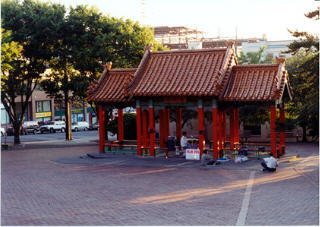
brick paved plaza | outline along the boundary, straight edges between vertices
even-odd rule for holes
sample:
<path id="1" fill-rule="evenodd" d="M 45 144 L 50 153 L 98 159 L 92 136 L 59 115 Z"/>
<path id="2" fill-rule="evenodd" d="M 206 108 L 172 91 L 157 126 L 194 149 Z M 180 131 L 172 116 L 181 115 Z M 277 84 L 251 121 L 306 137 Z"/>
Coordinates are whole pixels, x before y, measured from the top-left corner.
<path id="1" fill-rule="evenodd" d="M 1 225 L 235 225 L 240 223 L 247 225 L 319 225 L 319 170 L 318 145 L 312 144 L 303 145 L 289 144 L 287 153 L 280 160 L 280 165 L 276 173 L 271 174 L 260 172 L 259 161 L 252 161 L 248 164 L 224 164 L 208 168 L 201 167 L 196 163 L 189 165 L 182 162 L 177 163 L 158 158 L 155 162 L 150 158 L 129 158 L 123 155 L 111 157 L 107 159 L 94 159 L 82 158 L 88 153 L 98 151 L 98 146 L 73 146 L 62 148 L 24 149 L 2 151 L 1 200 Z M 296 154 L 301 156 L 295 160 L 289 161 Z M 134 159 L 144 159 L 135 163 Z"/>

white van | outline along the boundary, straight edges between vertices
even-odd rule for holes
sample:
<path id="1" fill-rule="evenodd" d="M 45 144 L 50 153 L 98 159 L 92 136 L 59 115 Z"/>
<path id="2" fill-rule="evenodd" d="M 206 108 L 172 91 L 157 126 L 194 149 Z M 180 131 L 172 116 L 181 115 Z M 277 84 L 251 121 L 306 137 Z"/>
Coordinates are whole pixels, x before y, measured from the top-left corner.
<path id="1" fill-rule="evenodd" d="M 75 132 L 82 130 L 87 131 L 85 130 L 89 130 L 89 123 L 85 121 L 78 121 L 80 122 L 76 122 L 72 123 L 71 127 L 72 131 L 77 131 Z"/>

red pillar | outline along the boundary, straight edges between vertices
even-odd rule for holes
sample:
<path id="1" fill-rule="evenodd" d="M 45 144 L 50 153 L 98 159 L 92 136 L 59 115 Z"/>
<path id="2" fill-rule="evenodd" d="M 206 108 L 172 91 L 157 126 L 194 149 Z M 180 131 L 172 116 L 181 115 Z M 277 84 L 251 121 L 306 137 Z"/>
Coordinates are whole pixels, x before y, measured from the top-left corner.
<path id="1" fill-rule="evenodd" d="M 165 110 L 159 110 L 159 115 L 160 119 L 159 124 L 159 131 L 160 137 L 159 135 L 160 143 L 160 148 L 164 148 L 165 146 L 165 124 L 164 126 L 165 122 L 165 118 L 164 113 L 165 115 Z"/>
<path id="2" fill-rule="evenodd" d="M 124 130 L 123 115 L 123 109 L 118 109 L 118 141 L 122 142 L 124 139 Z"/>
<path id="3" fill-rule="evenodd" d="M 285 151 L 285 127 L 284 129 L 285 123 L 285 115 L 284 104 L 281 104 L 280 111 L 280 121 L 281 125 L 280 138 L 280 155 L 283 155 Z"/>
<path id="4" fill-rule="evenodd" d="M 168 136 L 170 136 L 170 108 L 167 107 L 166 110 L 166 122 L 167 126 L 166 127 L 167 131 L 167 135 L 166 140 L 168 139 Z"/>
<path id="5" fill-rule="evenodd" d="M 212 107 L 212 128 L 213 146 L 213 158 L 215 159 L 219 158 L 218 145 L 218 137 L 217 132 L 218 132 L 217 128 L 218 124 L 217 126 L 218 121 L 217 116 L 218 118 L 218 112 L 217 105 L 215 100 L 213 100 Z"/>
<path id="6" fill-rule="evenodd" d="M 223 124 L 222 122 L 223 126 L 223 150 L 225 148 L 225 144 L 227 139 L 226 138 L 226 110 L 223 110 Z"/>
<path id="7" fill-rule="evenodd" d="M 234 138 L 235 131 L 234 128 L 235 127 L 234 120 L 234 111 L 235 110 L 231 109 L 230 114 L 230 119 L 229 117 L 230 123 L 230 149 L 233 150 L 234 148 L 234 141 L 235 143 Z"/>
<path id="8" fill-rule="evenodd" d="M 181 136 L 182 138 L 182 124 L 181 126 L 182 122 L 181 124 L 182 118 L 182 109 L 181 107 L 177 107 L 176 110 L 176 135 L 177 141 L 181 142 L 180 141 Z"/>
<path id="9" fill-rule="evenodd" d="M 136 126 L 137 130 L 137 155 L 141 156 L 142 154 L 141 147 L 142 143 L 141 128 L 141 109 L 139 105 L 137 108 L 136 106 L 136 120 L 137 128 Z"/>
<path id="10" fill-rule="evenodd" d="M 149 128 L 150 144 L 150 154 L 151 156 L 155 156 L 155 134 L 156 136 L 155 128 L 154 113 L 154 109 L 153 107 L 149 107 Z"/>
<path id="11" fill-rule="evenodd" d="M 98 106 L 99 120 L 99 152 L 102 153 L 104 152 L 105 140 L 105 112 L 102 106 L 100 105 Z"/>
<path id="12" fill-rule="evenodd" d="M 149 143 L 148 138 L 148 111 L 146 110 L 145 109 L 142 113 L 142 147 L 148 147 Z"/>
<path id="13" fill-rule="evenodd" d="M 203 107 L 198 107 L 198 123 L 199 137 L 199 141 L 200 157 L 201 157 L 203 153 L 204 147 L 204 135 L 205 131 L 204 126 L 204 116 Z"/>
<path id="14" fill-rule="evenodd" d="M 273 106 L 271 107 L 270 108 L 270 128 L 271 144 L 271 150 L 272 152 L 274 157 L 277 158 L 276 145 L 276 108 L 277 107 Z"/>
<path id="15" fill-rule="evenodd" d="M 234 110 L 235 122 L 234 121 L 235 127 L 235 136 L 234 134 L 235 138 L 234 141 L 238 143 L 240 142 L 239 133 L 239 126 L 240 128 L 239 121 L 239 108 L 235 108 Z"/>
<path id="16" fill-rule="evenodd" d="M 89 116 L 89 124 L 91 127 L 92 123 L 92 113 L 90 111 Z"/>

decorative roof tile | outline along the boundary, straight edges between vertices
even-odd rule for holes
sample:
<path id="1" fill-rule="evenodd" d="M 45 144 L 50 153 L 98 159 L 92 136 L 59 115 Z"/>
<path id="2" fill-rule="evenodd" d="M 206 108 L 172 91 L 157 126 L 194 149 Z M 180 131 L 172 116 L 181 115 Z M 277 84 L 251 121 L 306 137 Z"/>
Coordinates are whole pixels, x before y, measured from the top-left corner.
<path id="1" fill-rule="evenodd" d="M 133 68 L 131 69 L 105 69 L 100 78 L 99 81 L 94 81 L 88 89 L 88 101 L 102 102 L 106 103 L 125 102 L 130 102 L 132 101 L 128 95 L 127 88 L 128 84 L 132 81 L 134 73 L 137 69 Z"/>
<path id="2" fill-rule="evenodd" d="M 271 64 L 249 65 L 233 66 L 229 80 L 223 92 L 220 96 L 220 100 L 229 101 L 271 101 L 280 99 L 284 92 L 285 87 L 287 84 L 288 92 L 291 97 L 291 90 L 288 84 L 288 75 L 284 67 L 284 62 L 279 64 Z"/>
<path id="3" fill-rule="evenodd" d="M 133 96 L 216 96 L 220 94 L 224 86 L 226 73 L 231 69 L 232 65 L 237 63 L 235 57 L 233 46 L 231 45 L 227 48 L 206 49 L 194 50 L 164 51 L 158 52 L 151 52 L 147 50 L 135 74 L 134 79 L 129 86 L 129 93 Z"/>

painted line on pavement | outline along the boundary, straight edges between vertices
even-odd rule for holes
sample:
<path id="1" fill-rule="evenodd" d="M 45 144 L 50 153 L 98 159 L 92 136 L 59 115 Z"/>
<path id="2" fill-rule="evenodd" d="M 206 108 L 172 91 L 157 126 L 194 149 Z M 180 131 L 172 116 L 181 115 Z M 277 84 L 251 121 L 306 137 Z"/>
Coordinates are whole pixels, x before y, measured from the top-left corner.
<path id="1" fill-rule="evenodd" d="M 238 217 L 236 225 L 238 226 L 242 226 L 246 224 L 245 223 L 248 211 L 250 199 L 252 188 L 254 180 L 255 171 L 253 171 L 252 173 L 251 171 L 249 178 L 245 193 L 242 203 L 241 209 Z"/>

